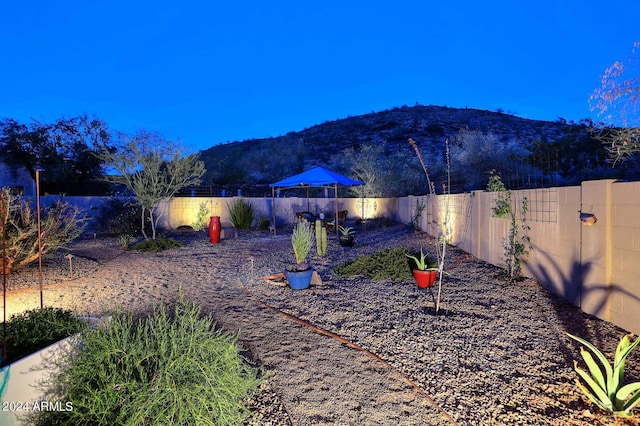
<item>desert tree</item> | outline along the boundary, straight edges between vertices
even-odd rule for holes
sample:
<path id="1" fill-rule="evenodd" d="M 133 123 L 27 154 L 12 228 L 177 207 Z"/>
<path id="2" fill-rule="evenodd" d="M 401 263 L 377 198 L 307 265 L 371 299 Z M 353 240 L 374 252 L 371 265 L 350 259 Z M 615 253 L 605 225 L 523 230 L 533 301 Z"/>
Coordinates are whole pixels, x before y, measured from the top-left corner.
<path id="1" fill-rule="evenodd" d="M 633 47 L 631 55 L 626 61 L 616 61 L 610 67 L 606 68 L 601 78 L 601 84 L 593 93 L 590 98 L 591 111 L 596 111 L 603 121 L 594 127 L 594 132 L 605 145 L 610 159 L 614 165 L 619 161 L 623 161 L 634 154 L 640 151 L 640 119 L 638 115 L 640 104 L 640 73 L 638 68 L 640 57 L 640 41 L 635 41 Z"/>
<path id="2" fill-rule="evenodd" d="M 38 231 L 37 212 L 32 208 L 32 204 L 18 195 L 14 194 L 7 188 L 1 188 L 0 193 L 2 200 L 0 211 L 0 222 L 4 235 L 6 263 L 0 266 L 0 273 L 10 273 L 33 262 L 38 259 L 39 253 L 44 254 L 58 250 L 74 240 L 83 232 L 87 221 L 76 206 L 71 206 L 67 203 L 59 201 L 55 204 L 42 210 L 41 215 L 40 236 L 40 243 L 38 239 Z"/>
<path id="3" fill-rule="evenodd" d="M 198 154 L 186 154 L 185 149 L 179 145 L 166 140 L 157 133 L 144 131 L 140 131 L 133 138 L 120 133 L 120 142 L 114 147 L 105 147 L 99 155 L 106 163 L 118 173 L 115 179 L 126 186 L 128 190 L 135 195 L 137 202 L 142 208 L 141 213 L 141 228 L 144 238 L 149 239 L 145 231 L 145 222 L 149 222 L 151 226 L 151 240 L 156 238 L 157 223 L 163 214 L 157 212 L 158 203 L 163 200 L 173 198 L 179 190 L 187 186 L 199 184 L 202 176 L 205 172 L 204 162 L 198 160 Z"/>
<path id="4" fill-rule="evenodd" d="M 338 160 L 337 168 L 345 171 L 356 179 L 365 182 L 364 187 L 352 189 L 360 196 L 363 190 L 366 197 L 383 197 L 407 195 L 419 187 L 420 175 L 415 172 L 416 160 L 405 150 L 390 150 L 385 142 L 379 142 L 369 141 L 357 147 L 350 147 L 343 150 L 337 158 Z"/>
<path id="5" fill-rule="evenodd" d="M 95 154 L 100 146 L 108 145 L 111 135 L 106 123 L 98 118 L 85 115 L 68 118 L 61 118 L 53 123 L 44 123 L 34 120 L 30 123 L 24 124 L 10 118 L 0 119 L 0 157 L 11 169 L 24 168 L 34 177 L 36 168 L 44 169 L 42 187 L 45 192 L 57 193 L 88 194 L 100 189 L 103 184 L 103 163 Z"/>
<path id="6" fill-rule="evenodd" d="M 517 181 L 520 176 L 527 174 L 530 167 L 526 163 L 529 152 L 517 139 L 501 140 L 494 134 L 474 130 L 462 129 L 452 139 L 450 145 L 450 153 L 451 169 L 459 172 L 455 176 L 457 184 L 466 190 L 475 190 L 483 188 L 486 184 L 489 171 L 495 169 L 500 175 L 505 176 L 511 181 Z"/>

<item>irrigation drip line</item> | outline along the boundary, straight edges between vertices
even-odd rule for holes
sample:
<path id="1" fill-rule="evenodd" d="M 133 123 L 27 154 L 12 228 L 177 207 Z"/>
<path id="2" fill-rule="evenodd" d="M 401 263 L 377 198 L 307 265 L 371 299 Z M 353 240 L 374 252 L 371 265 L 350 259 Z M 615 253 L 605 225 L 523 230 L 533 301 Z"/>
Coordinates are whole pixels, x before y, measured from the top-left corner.
<path id="1" fill-rule="evenodd" d="M 363 353 L 401 376 L 405 382 L 415 389 L 418 393 L 428 400 L 443 416 L 453 424 L 457 426 L 457 422 L 430 396 L 416 383 L 412 379 L 376 354 L 345 338 L 302 319 L 291 314 L 284 312 L 277 308 L 268 304 L 257 296 L 239 279 L 241 287 L 248 295 L 256 300 L 261 305 L 275 312 L 280 314 L 289 319 L 318 333 L 334 339 L 347 346 Z"/>

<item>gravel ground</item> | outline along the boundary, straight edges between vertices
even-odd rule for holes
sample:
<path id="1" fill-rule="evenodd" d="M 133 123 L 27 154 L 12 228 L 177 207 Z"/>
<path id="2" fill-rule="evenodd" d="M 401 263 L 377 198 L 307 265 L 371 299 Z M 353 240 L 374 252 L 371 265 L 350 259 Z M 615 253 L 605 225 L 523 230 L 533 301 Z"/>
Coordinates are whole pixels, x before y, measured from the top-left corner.
<path id="1" fill-rule="evenodd" d="M 174 236 L 186 243 L 186 247 L 155 254 L 122 251 L 116 239 L 82 240 L 72 246 L 72 272 L 62 252 L 43 264 L 46 304 L 73 308 L 84 314 L 106 312 L 115 305 L 135 309 L 147 309 L 152 303 L 174 301 L 179 291 L 202 304 L 225 327 L 236 333 L 255 361 L 269 371 L 268 381 L 253 402 L 258 414 L 255 425 L 303 425 L 334 424 L 354 425 L 425 424 L 497 425 L 589 425 L 640 424 L 638 419 L 627 421 L 612 418 L 587 402 L 574 385 L 573 359 L 580 359 L 578 347 L 564 332 L 580 335 L 611 354 L 625 330 L 586 314 L 554 296 L 532 280 L 511 283 L 501 276 L 501 270 L 452 247 L 449 251 L 442 291 L 443 305 L 438 315 L 434 311 L 434 291 L 418 289 L 413 282 L 398 283 L 376 282 L 361 277 L 339 278 L 331 271 L 337 264 L 366 253 L 397 246 L 432 249 L 433 242 L 400 225 L 359 233 L 354 248 L 343 248 L 331 237 L 327 257 L 310 257 L 323 282 L 301 292 L 263 282 L 262 276 L 280 272 L 293 260 L 288 234 L 275 236 L 250 232 L 212 246 L 203 233 L 181 233 Z M 9 294 L 7 306 L 36 302 L 38 292 L 30 289 L 37 283 L 37 266 L 9 276 Z M 635 351 L 627 362 L 627 381 L 640 381 L 640 351 Z"/>

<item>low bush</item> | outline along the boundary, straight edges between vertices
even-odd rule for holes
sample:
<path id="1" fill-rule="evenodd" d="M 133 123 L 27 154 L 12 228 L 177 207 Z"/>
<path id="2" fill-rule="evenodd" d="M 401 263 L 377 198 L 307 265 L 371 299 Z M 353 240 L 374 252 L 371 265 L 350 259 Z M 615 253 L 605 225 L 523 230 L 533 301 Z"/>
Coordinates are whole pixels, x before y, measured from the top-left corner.
<path id="1" fill-rule="evenodd" d="M 264 214 L 260 214 L 258 217 L 257 222 L 257 229 L 261 231 L 267 231 L 269 230 L 271 225 L 271 221 L 269 217 L 268 216 Z"/>
<path id="2" fill-rule="evenodd" d="M 250 413 L 246 402 L 259 386 L 258 372 L 240 354 L 240 350 L 234 338 L 218 329 L 210 317 L 201 315 L 201 309 L 195 304 L 180 300 L 172 312 L 162 306 L 155 307 L 150 316 L 139 318 L 129 313 L 116 312 L 110 321 L 83 334 L 75 354 L 62 361 L 62 369 L 52 381 L 52 387 L 47 394 L 47 400 L 62 401 L 73 406 L 73 411 L 40 412 L 34 423 L 44 425 L 239 425 L 246 421 Z"/>
<path id="3" fill-rule="evenodd" d="M 397 248 L 383 249 L 373 254 L 362 255 L 353 262 L 344 263 L 335 268 L 335 272 L 340 276 L 364 275 L 376 281 L 383 280 L 397 282 L 412 278 L 412 275 L 407 256 L 416 254 L 407 249 L 402 247 Z"/>
<path id="4" fill-rule="evenodd" d="M 2 361 L 1 365 L 9 364 L 74 334 L 88 327 L 86 322 L 76 317 L 72 311 L 59 308 L 46 307 L 26 311 L 20 314 L 13 315 L 6 323 L 6 347 L 7 359 Z"/>
<path id="5" fill-rule="evenodd" d="M 131 250 L 135 250 L 147 252 L 160 252 L 174 248 L 182 247 L 184 245 L 182 243 L 172 238 L 159 237 L 151 240 L 146 240 L 136 244 L 130 248 Z"/>

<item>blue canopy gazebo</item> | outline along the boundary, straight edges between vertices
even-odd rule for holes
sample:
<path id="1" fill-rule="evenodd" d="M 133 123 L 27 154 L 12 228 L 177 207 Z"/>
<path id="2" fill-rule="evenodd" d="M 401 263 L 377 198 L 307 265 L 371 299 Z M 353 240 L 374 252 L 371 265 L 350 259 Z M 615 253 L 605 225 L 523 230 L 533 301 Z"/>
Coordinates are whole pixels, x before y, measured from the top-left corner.
<path id="1" fill-rule="evenodd" d="M 272 189 L 273 223 L 275 232 L 276 222 L 275 194 L 277 189 L 284 189 L 307 188 L 307 200 L 308 198 L 308 189 L 312 187 L 321 188 L 333 188 L 335 201 L 335 218 L 337 219 L 338 211 L 337 190 L 338 186 L 356 186 L 363 185 L 366 183 L 349 178 L 321 167 L 316 167 L 299 174 L 289 177 L 275 183 L 269 185 Z M 336 222 L 336 235 L 338 232 L 337 221 Z"/>

